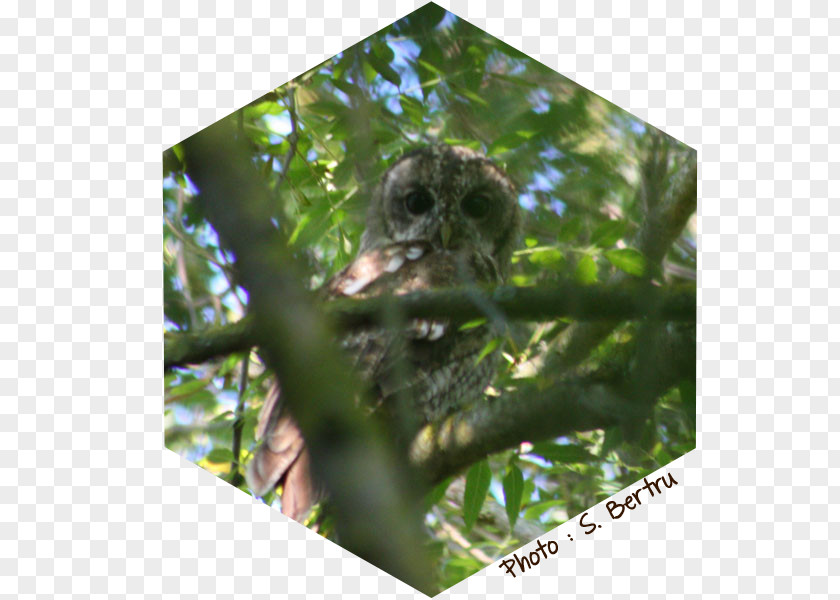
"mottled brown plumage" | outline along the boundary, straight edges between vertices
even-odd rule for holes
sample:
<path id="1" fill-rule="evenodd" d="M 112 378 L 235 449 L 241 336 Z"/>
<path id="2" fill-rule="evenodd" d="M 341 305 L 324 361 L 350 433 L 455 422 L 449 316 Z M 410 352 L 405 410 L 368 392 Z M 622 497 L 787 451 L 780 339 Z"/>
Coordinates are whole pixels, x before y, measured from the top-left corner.
<path id="1" fill-rule="evenodd" d="M 519 215 L 516 191 L 504 172 L 483 156 L 466 148 L 437 144 L 406 154 L 389 168 L 373 194 L 358 256 L 323 286 L 321 293 L 324 300 L 340 297 L 358 298 L 474 284 L 499 284 L 506 280 L 519 227 Z M 412 415 L 392 415 L 417 425 L 440 418 L 479 398 L 491 379 L 495 361 L 475 361 L 494 333 L 489 325 L 459 331 L 443 319 L 411 321 L 404 330 L 368 327 L 348 332 L 340 342 L 360 376 L 369 383 L 376 409 L 397 410 L 396 397 L 409 398 L 409 403 L 399 403 L 399 410 L 410 410 Z M 247 477 L 251 489 L 260 496 L 279 484 L 283 486 L 281 501 L 283 513 L 300 521 L 322 494 L 309 474 L 309 455 L 299 429 L 280 401 L 279 389 L 275 386 L 265 402 L 256 433 L 262 442 L 248 466 Z"/>

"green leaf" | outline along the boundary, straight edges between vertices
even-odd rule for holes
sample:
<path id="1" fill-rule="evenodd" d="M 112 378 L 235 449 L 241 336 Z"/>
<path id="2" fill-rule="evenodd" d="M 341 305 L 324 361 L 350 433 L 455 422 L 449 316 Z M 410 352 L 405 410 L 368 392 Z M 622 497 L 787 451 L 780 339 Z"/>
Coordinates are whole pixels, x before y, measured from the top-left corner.
<path id="1" fill-rule="evenodd" d="M 372 68 L 386 80 L 398 87 L 401 85 L 401 79 L 398 73 L 384 60 L 378 56 L 372 53 L 369 53 L 366 58 Z"/>
<path id="2" fill-rule="evenodd" d="M 184 396 L 193 394 L 203 389 L 208 385 L 207 381 L 200 379 L 195 379 L 179 385 L 169 390 L 168 397 L 177 396 Z"/>
<path id="3" fill-rule="evenodd" d="M 395 56 L 394 52 L 388 44 L 374 36 L 371 40 L 371 52 L 384 61 L 388 63 L 392 62 Z"/>
<path id="4" fill-rule="evenodd" d="M 536 442 L 528 453 L 539 456 L 553 463 L 575 464 L 576 463 L 587 463 L 597 461 L 597 457 L 578 445 L 568 444 L 557 444 L 549 442 Z"/>
<path id="5" fill-rule="evenodd" d="M 666 465 L 672 461 L 674 457 L 670 454 L 666 448 L 661 443 L 656 445 L 652 454 L 653 454 L 656 461 L 660 466 Z"/>
<path id="6" fill-rule="evenodd" d="M 213 424 L 229 420 L 233 422 L 234 415 L 233 411 L 227 410 L 212 418 L 209 423 Z"/>
<path id="7" fill-rule="evenodd" d="M 369 84 L 373 82 L 378 74 L 375 68 L 371 64 L 369 60 L 364 60 L 361 65 L 365 81 Z"/>
<path id="8" fill-rule="evenodd" d="M 494 338 L 488 342 L 481 351 L 476 359 L 474 364 L 477 365 L 488 355 L 498 348 L 501 342 L 501 338 Z"/>
<path id="9" fill-rule="evenodd" d="M 404 114 L 415 124 L 418 125 L 422 124 L 425 112 L 422 103 L 415 98 L 404 95 L 400 95 L 399 102 Z"/>
<path id="10" fill-rule="evenodd" d="M 427 511 L 429 510 L 443 498 L 446 491 L 451 483 L 452 479 L 451 477 L 441 482 L 426 494 L 424 501 L 425 507 Z"/>
<path id="11" fill-rule="evenodd" d="M 562 251 L 557 248 L 545 248 L 532 252 L 529 256 L 529 261 L 533 264 L 544 266 L 561 267 L 565 261 L 565 257 Z"/>
<path id="12" fill-rule="evenodd" d="M 533 496 L 532 495 L 536 487 L 536 485 L 532 479 L 525 479 L 523 487 L 523 491 L 522 496 L 523 503 Z M 520 504 L 520 509 L 522 506 Z"/>
<path id="13" fill-rule="evenodd" d="M 616 268 L 635 276 L 642 276 L 645 271 L 645 260 L 643 255 L 637 250 L 633 248 L 612 249 L 604 253 L 606 257 Z"/>
<path id="14" fill-rule="evenodd" d="M 465 526 L 467 531 L 471 530 L 477 519 L 484 502 L 490 486 L 491 480 L 491 472 L 487 460 L 483 460 L 471 466 L 466 477 L 463 507 L 463 515 Z"/>
<path id="15" fill-rule="evenodd" d="M 503 480 L 503 487 L 505 502 L 505 506 L 511 529 L 513 528 L 518 518 L 522 502 L 522 498 L 524 489 L 524 479 L 521 471 L 516 464 L 511 464 Z"/>
<path id="16" fill-rule="evenodd" d="M 359 87 L 352 83 L 339 78 L 335 78 L 330 81 L 336 88 L 345 93 L 348 97 L 356 99 L 363 98 L 363 93 Z"/>
<path id="17" fill-rule="evenodd" d="M 552 508 L 565 505 L 566 501 L 562 499 L 552 499 L 536 503 L 527 507 L 524 513 L 524 517 L 529 520 L 537 519 L 545 512 Z"/>
<path id="18" fill-rule="evenodd" d="M 575 278 L 580 284 L 587 285 L 596 283 L 598 279 L 597 268 L 593 258 L 589 255 L 582 256 L 577 265 L 575 273 Z"/>
<path id="19" fill-rule="evenodd" d="M 447 137 L 443 141 L 449 145 L 458 146 L 464 146 L 476 151 L 481 151 L 481 143 L 477 140 L 472 140 L 468 139 Z"/>
<path id="20" fill-rule="evenodd" d="M 502 135 L 492 142 L 489 147 L 487 152 L 488 156 L 502 154 L 518 147 L 529 140 L 533 136 L 535 132 L 527 131 L 516 131 Z"/>
<path id="21" fill-rule="evenodd" d="M 420 83 L 424 99 L 428 98 L 433 86 L 443 78 L 444 74 L 440 67 L 444 64 L 443 52 L 439 45 L 434 43 L 423 44 L 417 59 L 417 73 Z"/>
<path id="22" fill-rule="evenodd" d="M 183 164 L 184 158 L 184 152 L 182 144 L 177 144 L 171 148 L 179 162 Z"/>
<path id="23" fill-rule="evenodd" d="M 215 448 L 205 456 L 205 460 L 210 463 L 219 464 L 227 463 L 233 461 L 233 452 L 228 448 L 221 448 Z"/>
<path id="24" fill-rule="evenodd" d="M 240 353 L 235 353 L 227 357 L 223 362 L 217 374 L 219 376 L 223 376 L 227 374 L 231 371 L 241 363 L 244 355 Z"/>
<path id="25" fill-rule="evenodd" d="M 617 241 L 623 237 L 626 229 L 626 222 L 619 220 L 608 220 L 599 225 L 592 234 L 591 239 L 592 244 L 602 248 L 608 248 L 613 246 Z"/>
<path id="26" fill-rule="evenodd" d="M 303 214 L 303 215 L 296 225 L 295 228 L 289 238 L 288 245 L 293 246 L 297 240 L 299 236 L 304 229 L 309 223 L 312 219 L 312 213 L 311 212 Z"/>
<path id="27" fill-rule="evenodd" d="M 466 88 L 452 86 L 455 93 L 480 105 L 481 106 L 489 108 L 488 102 L 482 97 Z"/>
<path id="28" fill-rule="evenodd" d="M 458 331 L 464 331 L 468 330 L 473 329 L 482 325 L 486 324 L 487 320 L 484 316 L 476 319 L 469 321 L 461 325 L 458 329 Z"/>

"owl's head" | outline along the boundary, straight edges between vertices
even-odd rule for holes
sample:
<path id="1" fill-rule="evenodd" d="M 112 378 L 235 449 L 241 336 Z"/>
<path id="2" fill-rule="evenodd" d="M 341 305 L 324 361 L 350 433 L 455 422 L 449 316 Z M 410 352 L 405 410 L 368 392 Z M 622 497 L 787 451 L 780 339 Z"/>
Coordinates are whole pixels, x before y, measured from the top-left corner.
<path id="1" fill-rule="evenodd" d="M 407 153 L 388 169 L 374 192 L 361 245 L 361 252 L 399 241 L 424 241 L 437 250 L 477 252 L 492 259 L 501 276 L 506 277 L 519 232 L 520 216 L 515 187 L 505 173 L 485 156 L 466 147 L 437 144 Z"/>

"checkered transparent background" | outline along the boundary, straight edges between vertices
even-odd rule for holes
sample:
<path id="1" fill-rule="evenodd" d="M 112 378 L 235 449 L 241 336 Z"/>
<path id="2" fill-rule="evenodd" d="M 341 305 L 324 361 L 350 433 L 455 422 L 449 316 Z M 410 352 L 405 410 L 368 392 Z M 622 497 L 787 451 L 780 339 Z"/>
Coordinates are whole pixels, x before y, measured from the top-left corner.
<path id="1" fill-rule="evenodd" d="M 0 516 L 0 598 L 201 597 L 414 597 L 420 594 L 162 449 L 161 150 L 418 7 L 416 2 L 204 2 L 8 2 L 0 4 Z M 440 4 L 698 149 L 700 163 L 699 449 L 669 467 L 681 485 L 591 536 L 568 543 L 565 528 L 548 535 L 563 540 L 558 557 L 513 580 L 494 564 L 445 593 L 457 598 L 540 596 L 704 597 L 824 597 L 837 590 L 840 525 L 827 508 L 838 501 L 838 443 L 837 379 L 838 295 L 840 272 L 829 266 L 838 255 L 840 139 L 840 96 L 840 5 L 834 2 L 582 2 L 508 4 L 440 0 Z"/>

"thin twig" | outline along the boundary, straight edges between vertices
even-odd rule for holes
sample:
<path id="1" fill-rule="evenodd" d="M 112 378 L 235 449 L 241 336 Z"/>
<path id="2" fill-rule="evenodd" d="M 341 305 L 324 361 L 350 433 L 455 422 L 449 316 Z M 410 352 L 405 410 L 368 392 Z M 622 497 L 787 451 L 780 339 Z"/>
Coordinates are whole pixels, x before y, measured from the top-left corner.
<path id="1" fill-rule="evenodd" d="M 232 449 L 233 458 L 231 463 L 230 472 L 231 474 L 230 483 L 236 487 L 242 483 L 243 477 L 239 469 L 240 459 L 242 433 L 244 425 L 245 393 L 247 387 L 248 377 L 248 369 L 250 361 L 250 352 L 242 359 L 237 404 L 234 415 Z"/>
<path id="2" fill-rule="evenodd" d="M 296 110 L 295 101 L 295 85 L 290 85 L 288 93 L 287 108 L 289 114 L 291 131 L 286 138 L 289 143 L 289 148 L 286 153 L 283 161 L 281 165 L 280 177 L 281 181 L 286 180 L 286 178 L 290 164 L 296 153 L 299 136 L 298 131 Z"/>
<path id="3" fill-rule="evenodd" d="M 473 547 L 471 543 L 458 531 L 458 529 L 445 520 L 438 510 L 436 512 L 443 529 L 446 534 L 455 544 L 466 550 L 475 558 L 480 562 L 486 565 L 492 564 L 495 560 L 490 557 L 479 548 Z"/>
<path id="4" fill-rule="evenodd" d="M 231 268 L 230 266 L 219 261 L 203 248 L 199 245 L 184 232 L 170 219 L 164 214 L 164 221 L 170 228 L 172 232 L 179 241 L 186 245 L 197 254 L 209 262 L 215 265 L 227 275 Z"/>

